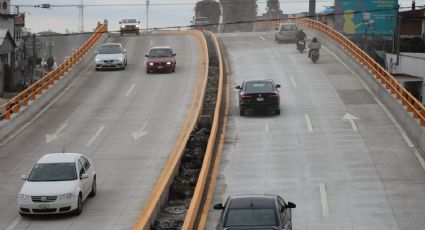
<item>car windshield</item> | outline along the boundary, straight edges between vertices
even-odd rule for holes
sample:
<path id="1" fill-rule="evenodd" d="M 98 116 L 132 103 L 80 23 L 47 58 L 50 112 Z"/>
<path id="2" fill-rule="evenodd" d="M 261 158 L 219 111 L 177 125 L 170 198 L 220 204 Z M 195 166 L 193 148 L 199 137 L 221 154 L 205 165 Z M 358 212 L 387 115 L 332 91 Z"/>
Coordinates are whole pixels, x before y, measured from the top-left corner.
<path id="1" fill-rule="evenodd" d="M 297 31 L 297 28 L 295 24 L 286 24 L 281 26 L 281 31 Z"/>
<path id="2" fill-rule="evenodd" d="M 121 53 L 122 51 L 120 46 L 118 45 L 104 45 L 106 46 L 102 46 L 99 52 L 99 54 L 114 54 Z"/>
<path id="3" fill-rule="evenodd" d="M 229 209 L 225 222 L 224 227 L 233 227 L 254 226 L 278 226 L 276 216 L 274 209 Z"/>
<path id="4" fill-rule="evenodd" d="M 75 163 L 39 163 L 34 166 L 28 178 L 28 181 L 38 182 L 47 181 L 66 181 L 75 180 L 77 179 L 77 175 L 75 165 Z"/>
<path id="5" fill-rule="evenodd" d="M 274 92 L 274 87 L 272 83 L 271 82 L 263 81 L 261 82 L 247 82 L 245 85 L 245 91 L 248 93 L 261 93 Z"/>
<path id="6" fill-rule="evenodd" d="M 172 52 L 170 49 L 154 49 L 150 51 L 149 56 L 152 57 L 171 57 L 173 53 Z"/>
<path id="7" fill-rule="evenodd" d="M 137 20 L 135 19 L 123 19 L 122 22 L 125 23 L 137 23 Z"/>

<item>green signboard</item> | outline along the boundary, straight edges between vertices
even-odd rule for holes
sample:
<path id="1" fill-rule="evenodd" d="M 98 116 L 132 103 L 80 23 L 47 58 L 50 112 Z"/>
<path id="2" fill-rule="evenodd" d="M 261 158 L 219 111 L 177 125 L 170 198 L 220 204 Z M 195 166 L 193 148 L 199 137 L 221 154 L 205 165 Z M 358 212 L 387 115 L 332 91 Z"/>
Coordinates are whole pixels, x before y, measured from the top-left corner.
<path id="1" fill-rule="evenodd" d="M 367 30 L 367 33 L 380 36 L 392 36 L 396 25 L 396 19 L 398 0 L 335 0 L 336 28 L 340 31 L 347 35 L 363 35 Z"/>

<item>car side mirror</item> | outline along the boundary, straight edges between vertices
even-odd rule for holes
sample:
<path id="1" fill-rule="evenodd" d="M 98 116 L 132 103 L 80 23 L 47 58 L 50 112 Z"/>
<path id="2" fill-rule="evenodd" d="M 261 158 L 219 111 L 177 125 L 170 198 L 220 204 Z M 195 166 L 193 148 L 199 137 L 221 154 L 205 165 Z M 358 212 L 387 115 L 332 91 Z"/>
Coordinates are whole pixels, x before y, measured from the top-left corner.
<path id="1" fill-rule="evenodd" d="M 88 174 L 82 174 L 80 177 L 80 179 L 87 179 L 89 177 Z"/>
<path id="2" fill-rule="evenodd" d="M 124 51 L 122 52 L 127 53 L 127 50 L 125 49 L 122 50 Z"/>
<path id="3" fill-rule="evenodd" d="M 278 30 L 277 26 L 276 28 L 273 29 Z"/>
<path id="4" fill-rule="evenodd" d="M 241 88 L 238 84 L 235 88 L 235 89 L 239 89 L 240 91 Z"/>
<path id="5" fill-rule="evenodd" d="M 221 204 L 223 203 L 217 203 L 219 204 L 215 204 L 213 207 L 213 209 L 218 210 L 220 210 L 224 208 L 225 207 Z"/>
<path id="6" fill-rule="evenodd" d="M 276 88 L 280 88 L 282 86 L 280 84 L 276 84 Z"/>
<path id="7" fill-rule="evenodd" d="M 145 57 L 149 57 L 150 56 L 146 54 Z"/>
<path id="8" fill-rule="evenodd" d="M 25 175 L 21 175 L 21 179 L 26 181 L 27 180 L 27 176 Z"/>
<path id="9" fill-rule="evenodd" d="M 121 20 L 119 23 L 120 24 L 122 24 Z"/>
<path id="10" fill-rule="evenodd" d="M 296 208 L 296 205 L 293 203 L 292 202 L 288 202 L 288 205 L 287 203 L 286 208 L 290 208 L 291 209 Z"/>
<path id="11" fill-rule="evenodd" d="M 140 21 L 137 22 L 140 24 Z"/>
<path id="12" fill-rule="evenodd" d="M 178 55 L 174 53 L 173 56 L 174 56 Z"/>

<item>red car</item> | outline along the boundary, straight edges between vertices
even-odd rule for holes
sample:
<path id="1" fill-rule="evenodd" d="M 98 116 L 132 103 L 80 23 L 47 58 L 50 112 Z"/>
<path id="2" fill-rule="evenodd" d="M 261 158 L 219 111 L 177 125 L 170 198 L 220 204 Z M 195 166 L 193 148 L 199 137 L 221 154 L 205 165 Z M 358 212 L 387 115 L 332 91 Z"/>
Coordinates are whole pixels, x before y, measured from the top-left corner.
<path id="1" fill-rule="evenodd" d="M 146 60 L 146 71 L 147 73 L 156 72 L 173 72 L 175 71 L 176 61 L 175 55 L 176 57 L 176 55 L 170 47 L 166 46 L 157 46 L 159 47 L 154 47 L 150 49 L 148 54 L 146 56 L 145 54 Z"/>

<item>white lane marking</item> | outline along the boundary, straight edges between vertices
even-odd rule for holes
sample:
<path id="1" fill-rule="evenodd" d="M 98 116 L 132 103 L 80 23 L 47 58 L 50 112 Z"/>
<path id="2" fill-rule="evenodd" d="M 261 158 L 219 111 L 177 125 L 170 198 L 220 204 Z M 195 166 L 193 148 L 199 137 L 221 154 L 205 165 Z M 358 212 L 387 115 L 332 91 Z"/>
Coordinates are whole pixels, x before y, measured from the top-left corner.
<path id="1" fill-rule="evenodd" d="M 358 118 L 351 114 L 347 112 L 343 117 L 342 119 L 345 120 L 349 120 L 350 123 L 354 132 L 358 132 L 358 130 L 357 126 L 355 122 L 355 120 L 358 120 Z"/>
<path id="2" fill-rule="evenodd" d="M 148 124 L 148 122 L 145 122 L 143 126 L 139 131 L 133 132 L 132 133 L 133 139 L 136 141 L 140 138 L 149 133 L 148 131 L 145 131 L 145 129 Z"/>
<path id="3" fill-rule="evenodd" d="M 86 145 L 87 147 L 91 146 L 96 139 L 102 132 L 104 130 L 105 126 L 101 126 L 95 134 L 89 141 Z"/>
<path id="4" fill-rule="evenodd" d="M 412 151 L 417 158 L 423 169 L 425 170 L 425 161 L 419 150 L 416 147 L 410 139 L 407 134 L 401 126 L 387 108 L 382 102 L 379 98 L 377 98 L 373 92 L 370 89 L 364 80 L 351 68 L 339 58 L 336 54 L 332 52 L 327 48 L 323 46 L 324 49 L 329 53 L 336 59 L 347 69 L 355 76 L 359 79 L 362 85 L 369 93 L 385 112 L 392 122 L 396 127 L 401 134 L 406 143 Z"/>
<path id="5" fill-rule="evenodd" d="M 279 58 L 281 58 L 281 55 L 275 50 L 274 49 L 274 54 Z"/>
<path id="6" fill-rule="evenodd" d="M 46 143 L 49 143 L 53 141 L 58 138 L 59 134 L 69 125 L 66 123 L 62 124 L 56 131 L 56 132 L 50 135 L 48 133 L 46 136 Z"/>
<path id="7" fill-rule="evenodd" d="M 297 84 L 295 80 L 291 74 L 290 76 L 289 76 L 294 88 L 297 88 Z"/>
<path id="8" fill-rule="evenodd" d="M 129 90 L 127 91 L 126 96 L 128 97 L 131 93 L 133 90 L 135 86 L 135 84 L 132 84 Z"/>
<path id="9" fill-rule="evenodd" d="M 265 132 L 266 136 L 269 136 L 270 134 L 270 126 L 269 121 L 265 121 Z"/>
<path id="10" fill-rule="evenodd" d="M 314 132 L 311 121 L 309 114 L 305 114 L 305 118 L 309 132 L 312 133 Z"/>
<path id="11" fill-rule="evenodd" d="M 20 221 L 21 221 L 21 217 L 17 217 L 6 229 L 7 230 L 13 230 Z"/>
<path id="12" fill-rule="evenodd" d="M 67 86 L 63 92 L 62 92 L 56 97 L 48 104 L 28 122 L 19 129 L 14 133 L 7 138 L 6 140 L 1 143 L 0 142 L 0 146 L 3 146 L 13 139 L 20 133 L 30 125 L 42 115 L 58 100 L 66 93 L 68 92 L 75 83 L 82 75 L 77 75 L 77 77 L 72 80 L 68 87 Z M 85 69 L 83 69 L 83 72 L 86 71 L 90 68 L 91 68 L 91 65 L 87 65 Z"/>
<path id="13" fill-rule="evenodd" d="M 321 197 L 322 209 L 322 214 L 324 218 L 327 218 L 329 215 L 328 203 L 327 199 L 326 188 L 324 183 L 319 183 L 320 193 Z"/>
<path id="14" fill-rule="evenodd" d="M 259 37 L 260 39 L 265 41 L 267 39 L 263 37 L 264 36 L 259 35 Z"/>

